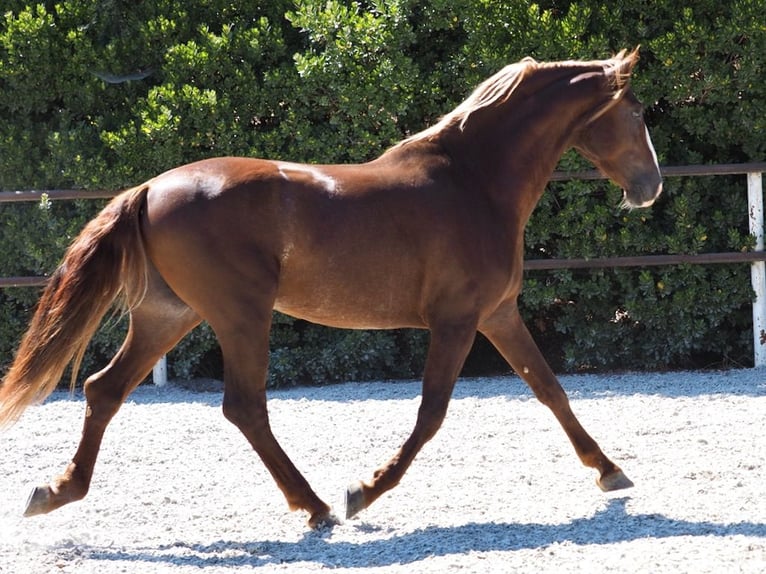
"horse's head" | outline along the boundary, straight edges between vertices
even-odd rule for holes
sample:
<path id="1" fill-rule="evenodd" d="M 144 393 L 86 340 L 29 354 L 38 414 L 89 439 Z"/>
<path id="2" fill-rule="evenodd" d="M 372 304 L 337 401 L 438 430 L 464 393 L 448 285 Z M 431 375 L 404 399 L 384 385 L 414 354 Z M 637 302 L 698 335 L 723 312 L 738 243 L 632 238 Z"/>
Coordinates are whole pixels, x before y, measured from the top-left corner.
<path id="1" fill-rule="evenodd" d="M 606 80 L 609 84 L 611 96 L 609 100 L 602 104 L 579 132 L 575 136 L 574 147 L 624 190 L 624 204 L 631 207 L 645 207 L 651 205 L 662 191 L 662 180 L 655 151 L 643 118 L 643 107 L 629 88 L 630 72 L 638 59 L 637 50 L 626 55 L 623 51 L 611 61 L 615 64 L 606 71 Z"/>

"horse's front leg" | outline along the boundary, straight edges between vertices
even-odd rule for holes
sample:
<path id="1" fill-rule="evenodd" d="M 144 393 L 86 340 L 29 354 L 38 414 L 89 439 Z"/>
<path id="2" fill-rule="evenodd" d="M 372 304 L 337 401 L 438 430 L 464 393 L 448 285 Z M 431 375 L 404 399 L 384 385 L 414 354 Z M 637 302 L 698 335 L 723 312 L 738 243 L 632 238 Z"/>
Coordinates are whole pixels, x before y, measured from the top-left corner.
<path id="1" fill-rule="evenodd" d="M 478 328 L 489 339 L 519 375 L 530 387 L 541 402 L 550 408 L 564 429 L 584 465 L 597 469 L 600 475 L 596 482 L 602 490 L 609 491 L 632 487 L 633 483 L 626 477 L 619 467 L 606 457 L 596 442 L 583 428 L 572 411 L 566 394 L 556 377 L 546 362 L 521 318 L 515 302 L 508 302 Z"/>
<path id="2" fill-rule="evenodd" d="M 309 515 L 308 523 L 311 528 L 331 527 L 339 522 L 329 506 L 318 497 L 281 447 L 273 434 L 270 426 L 266 398 L 266 383 L 268 356 L 270 309 L 259 314 L 251 311 L 249 316 L 243 313 L 243 317 L 248 319 L 247 324 L 240 326 L 219 327 L 217 331 L 224 358 L 224 383 L 223 411 L 226 418 L 239 428 L 261 459 L 285 497 L 291 510 L 304 509 Z"/>
<path id="3" fill-rule="evenodd" d="M 454 385 L 474 339 L 476 330 L 475 323 L 437 327 L 431 327 L 431 337 L 424 374 L 422 396 L 415 427 L 410 436 L 392 459 L 374 473 L 372 482 L 356 482 L 349 486 L 346 495 L 346 517 L 350 518 L 367 507 L 384 493 L 397 485 L 419 451 L 436 433 L 440 427 L 445 416 Z"/>
<path id="4" fill-rule="evenodd" d="M 283 450 L 272 433 L 268 417 L 265 388 L 248 389 L 231 384 L 231 379 L 227 379 L 224 395 L 223 409 L 226 418 L 236 425 L 245 436 L 261 459 L 285 497 L 290 510 L 304 509 L 309 515 L 308 524 L 312 529 L 331 527 L 339 522 L 333 512 L 331 507 L 319 498 Z"/>

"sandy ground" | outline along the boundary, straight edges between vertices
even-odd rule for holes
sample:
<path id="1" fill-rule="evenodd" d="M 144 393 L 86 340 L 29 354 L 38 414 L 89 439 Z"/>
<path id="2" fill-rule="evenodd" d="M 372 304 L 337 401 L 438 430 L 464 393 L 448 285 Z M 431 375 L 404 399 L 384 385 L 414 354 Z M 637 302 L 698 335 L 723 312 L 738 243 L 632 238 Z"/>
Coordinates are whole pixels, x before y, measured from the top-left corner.
<path id="1" fill-rule="evenodd" d="M 460 380 L 443 429 L 425 448 L 399 486 L 361 514 L 330 531 L 310 532 L 301 513 L 290 513 L 271 478 L 239 432 L 220 415 L 220 394 L 176 386 L 139 388 L 112 423 L 104 442 L 89 497 L 45 516 L 26 519 L 20 517 L 29 489 L 62 471 L 77 446 L 84 407 L 82 397 L 56 392 L 45 404 L 30 408 L 20 422 L 0 436 L 0 573 L 172 573 L 307 572 L 333 568 L 342 572 L 631 572 L 766 572 L 766 436 L 766 372 L 755 369 L 712 373 L 636 374 L 562 377 L 581 422 L 636 484 L 635 489 L 603 495 L 594 484 L 595 472 L 581 467 L 557 422 L 516 377 Z M 317 492 L 341 512 L 344 487 L 354 479 L 365 479 L 400 446 L 413 425 L 419 399 L 419 383 L 413 382 L 349 384 L 271 392 L 270 411 L 276 436 Z"/>

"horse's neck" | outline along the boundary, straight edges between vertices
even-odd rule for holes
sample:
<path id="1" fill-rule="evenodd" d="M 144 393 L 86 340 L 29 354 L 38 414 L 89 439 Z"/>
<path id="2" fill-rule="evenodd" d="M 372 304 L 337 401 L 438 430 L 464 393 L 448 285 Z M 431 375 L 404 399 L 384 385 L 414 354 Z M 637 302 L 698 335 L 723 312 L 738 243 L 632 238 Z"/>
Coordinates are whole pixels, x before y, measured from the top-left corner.
<path id="1" fill-rule="evenodd" d="M 503 204 L 525 223 L 534 208 L 561 156 L 571 146 L 572 138 L 588 116 L 588 110 L 594 106 L 598 96 L 585 90 L 569 89 L 551 82 L 547 88 L 506 109 L 502 106 L 486 111 L 468 121 L 463 129 L 443 134 L 442 143 L 455 163 L 471 173 L 477 181 L 476 191 L 489 194 L 501 208 Z"/>

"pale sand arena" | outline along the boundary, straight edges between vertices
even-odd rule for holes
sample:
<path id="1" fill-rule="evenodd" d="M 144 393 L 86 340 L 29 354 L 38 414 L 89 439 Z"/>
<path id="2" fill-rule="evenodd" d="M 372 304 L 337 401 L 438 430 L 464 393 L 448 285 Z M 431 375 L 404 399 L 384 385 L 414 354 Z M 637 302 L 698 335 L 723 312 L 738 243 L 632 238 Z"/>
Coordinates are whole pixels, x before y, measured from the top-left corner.
<path id="1" fill-rule="evenodd" d="M 324 569 L 363 573 L 534 572 L 717 573 L 766 572 L 766 371 L 739 371 L 561 377 L 582 424 L 637 485 L 631 490 L 603 495 L 594 484 L 595 472 L 582 467 L 555 419 L 516 377 L 459 380 L 445 425 L 417 459 L 399 486 L 357 517 L 329 531 L 309 532 L 302 514 L 288 512 L 284 499 L 242 435 L 222 417 L 220 392 L 201 392 L 175 385 L 162 388 L 144 385 L 131 396 L 108 430 L 88 497 L 46 516 L 25 519 L 20 516 L 30 488 L 61 472 L 76 449 L 84 408 L 83 397 L 57 391 L 44 405 L 29 408 L 20 422 L 0 435 L 0 573 L 169 573 L 312 572 Z M 369 478 L 376 467 L 390 457 L 412 428 L 419 400 L 419 382 L 353 383 L 270 392 L 270 411 L 275 435 L 318 493 L 343 514 L 343 492 L 350 481 Z"/>

